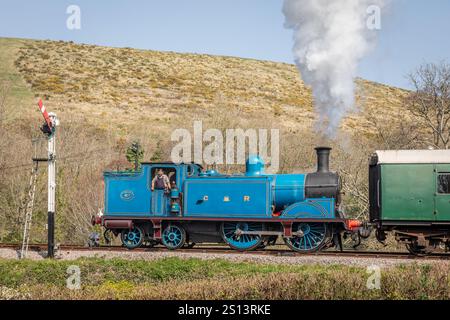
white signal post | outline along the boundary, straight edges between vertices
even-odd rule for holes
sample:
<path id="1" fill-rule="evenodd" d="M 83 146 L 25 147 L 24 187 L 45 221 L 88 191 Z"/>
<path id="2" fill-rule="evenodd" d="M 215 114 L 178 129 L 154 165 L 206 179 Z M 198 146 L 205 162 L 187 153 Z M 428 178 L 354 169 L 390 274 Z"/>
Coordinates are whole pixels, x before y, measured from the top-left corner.
<path id="1" fill-rule="evenodd" d="M 55 212 L 55 201 L 56 181 L 56 163 L 55 159 L 56 153 L 55 137 L 53 134 L 48 141 L 48 212 Z"/>
<path id="2" fill-rule="evenodd" d="M 60 125 L 55 113 L 49 113 L 49 116 L 52 123 L 52 133 L 49 137 L 48 142 L 48 257 L 50 258 L 54 257 L 54 249 L 55 243 L 54 239 L 55 219 L 55 213 L 56 183 L 56 138 L 55 140 L 56 132 L 56 126 Z"/>
<path id="3" fill-rule="evenodd" d="M 48 135 L 48 209 L 48 257 L 53 259 L 54 255 L 55 240 L 54 238 L 55 220 L 56 205 L 55 207 L 56 190 L 56 127 L 59 126 L 59 121 L 55 113 L 52 112 L 48 113 L 45 108 L 41 99 L 38 104 L 38 105 L 46 122 L 44 128 L 43 132 Z"/>

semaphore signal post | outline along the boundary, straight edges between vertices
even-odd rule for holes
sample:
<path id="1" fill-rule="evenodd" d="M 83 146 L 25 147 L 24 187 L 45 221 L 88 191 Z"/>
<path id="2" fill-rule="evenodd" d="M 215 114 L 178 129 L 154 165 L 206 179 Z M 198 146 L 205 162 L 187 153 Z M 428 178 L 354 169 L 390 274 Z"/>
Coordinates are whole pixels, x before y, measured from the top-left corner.
<path id="1" fill-rule="evenodd" d="M 48 156 L 46 160 L 48 163 L 48 257 L 50 258 L 54 257 L 54 253 L 55 241 L 54 237 L 55 221 L 55 214 L 56 208 L 55 204 L 56 188 L 56 127 L 59 126 L 59 121 L 55 113 L 52 112 L 48 113 L 41 99 L 39 101 L 38 106 L 42 113 L 45 120 L 45 122 L 41 128 L 41 130 L 48 138 L 48 150 L 47 154 Z"/>
<path id="2" fill-rule="evenodd" d="M 53 259 L 55 252 L 55 215 L 56 207 L 55 203 L 56 193 L 56 127 L 59 126 L 59 121 L 55 113 L 47 111 L 41 99 L 39 100 L 38 105 L 41 111 L 45 121 L 41 128 L 41 130 L 47 138 L 48 145 L 47 148 L 47 158 L 40 158 L 34 157 L 33 161 L 36 165 L 36 173 L 37 171 L 37 164 L 40 162 L 47 162 L 48 166 L 48 198 L 47 223 L 48 235 L 47 233 L 48 251 L 47 256 Z M 29 200 L 31 203 L 31 209 L 27 211 L 27 216 L 25 220 L 24 233 L 22 248 L 22 257 L 25 257 L 28 247 L 29 233 L 31 221 L 32 208 L 34 197 L 34 191 L 32 196 Z M 35 190 L 34 186 L 29 190 Z M 35 184 L 36 179 L 32 180 Z"/>

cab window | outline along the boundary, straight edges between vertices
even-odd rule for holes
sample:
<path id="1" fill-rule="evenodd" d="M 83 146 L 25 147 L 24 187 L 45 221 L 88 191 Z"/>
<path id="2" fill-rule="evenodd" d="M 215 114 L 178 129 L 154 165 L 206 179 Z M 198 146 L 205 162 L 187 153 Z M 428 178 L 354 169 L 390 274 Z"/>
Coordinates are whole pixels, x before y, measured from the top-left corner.
<path id="1" fill-rule="evenodd" d="M 439 173 L 438 176 L 438 193 L 441 194 L 450 194 L 450 173 Z"/>
<path id="2" fill-rule="evenodd" d="M 172 167 L 160 167 L 156 166 L 151 169 L 151 173 L 150 184 L 151 184 L 153 179 L 157 176 L 159 170 L 162 169 L 163 173 L 163 174 L 167 176 L 169 180 L 170 186 L 176 185 L 177 177 L 176 178 L 177 171 L 176 173 L 176 168 Z"/>

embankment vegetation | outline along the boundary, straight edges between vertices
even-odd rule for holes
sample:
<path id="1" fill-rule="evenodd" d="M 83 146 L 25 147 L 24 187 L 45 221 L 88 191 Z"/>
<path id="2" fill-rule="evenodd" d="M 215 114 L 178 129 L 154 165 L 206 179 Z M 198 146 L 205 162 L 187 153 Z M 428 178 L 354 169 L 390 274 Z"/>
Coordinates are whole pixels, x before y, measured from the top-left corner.
<path id="1" fill-rule="evenodd" d="M 367 273 L 365 268 L 340 265 L 279 265 L 210 260 L 168 258 L 153 261 L 113 259 L 85 258 L 71 261 L 45 260 L 38 261 L 24 260 L 0 260 L 0 299 L 239 299 L 279 299 L 283 300 L 296 299 L 450 299 L 450 266 L 446 264 L 421 265 L 411 264 L 382 269 L 379 289 L 368 289 L 367 285 L 369 278 L 373 273 Z M 70 266 L 77 266 L 81 272 L 79 289 L 67 289 L 67 280 L 73 274 L 66 272 Z"/>

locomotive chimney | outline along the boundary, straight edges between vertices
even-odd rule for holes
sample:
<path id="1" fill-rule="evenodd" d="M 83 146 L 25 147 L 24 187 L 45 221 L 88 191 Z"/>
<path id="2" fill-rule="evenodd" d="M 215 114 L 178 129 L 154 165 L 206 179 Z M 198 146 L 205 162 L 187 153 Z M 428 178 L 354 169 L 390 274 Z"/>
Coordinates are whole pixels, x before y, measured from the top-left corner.
<path id="1" fill-rule="evenodd" d="M 317 155 L 317 172 L 325 173 L 329 172 L 329 157 L 331 149 L 332 148 L 326 147 L 319 147 L 315 148 Z"/>

